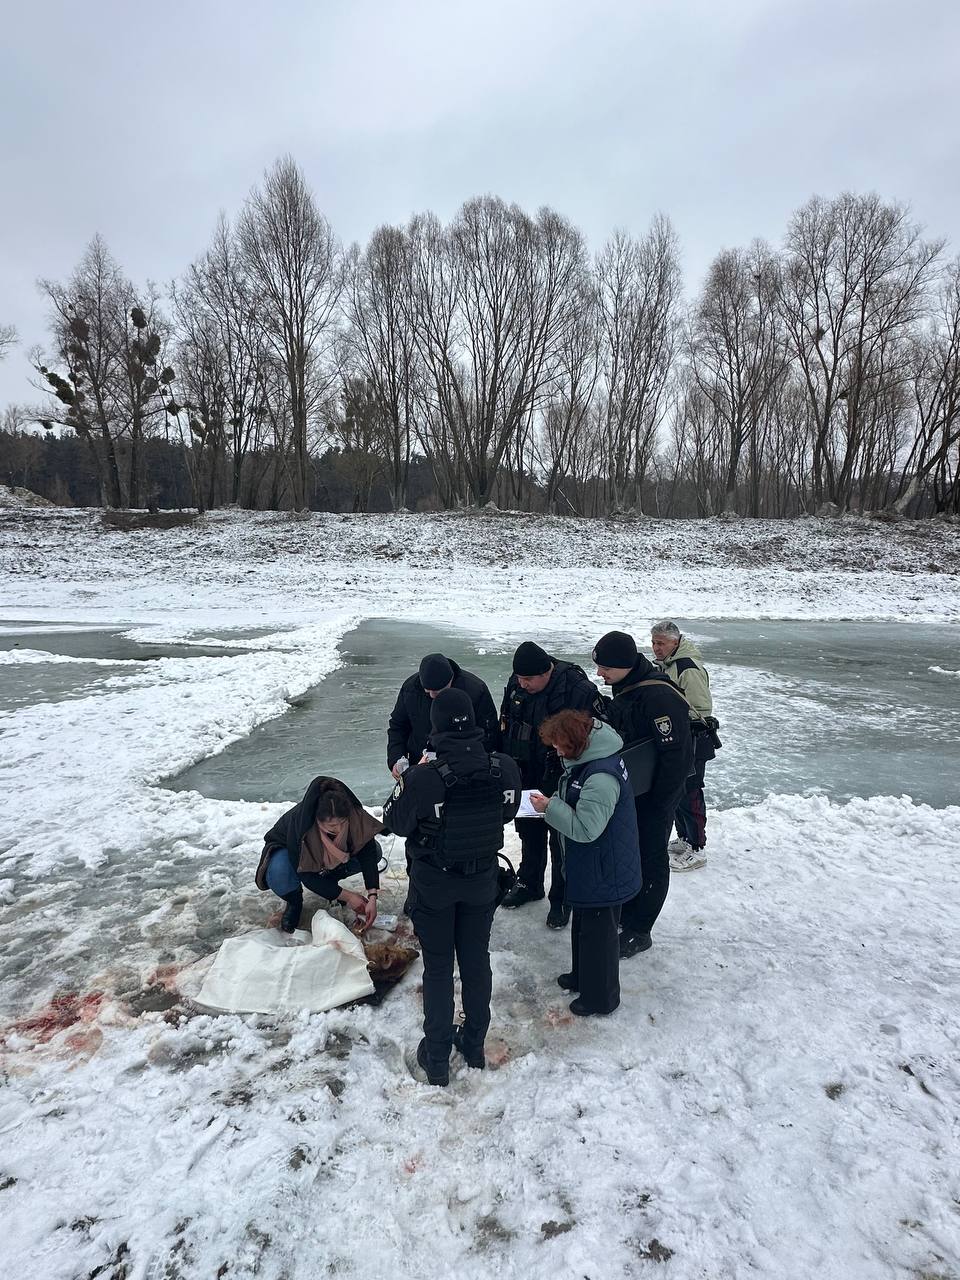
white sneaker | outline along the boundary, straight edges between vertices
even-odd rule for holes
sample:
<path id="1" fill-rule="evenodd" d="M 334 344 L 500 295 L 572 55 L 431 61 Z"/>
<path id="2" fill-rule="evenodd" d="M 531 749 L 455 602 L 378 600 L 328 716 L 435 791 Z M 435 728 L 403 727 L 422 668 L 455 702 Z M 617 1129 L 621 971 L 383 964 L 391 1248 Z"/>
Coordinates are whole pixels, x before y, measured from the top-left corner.
<path id="1" fill-rule="evenodd" d="M 687 850 L 691 848 L 687 841 L 681 838 L 677 837 L 668 842 L 668 853 L 672 856 L 676 854 Z"/>
<path id="2" fill-rule="evenodd" d="M 682 872 L 696 870 L 706 865 L 706 857 L 702 850 L 695 850 L 685 842 L 677 842 L 682 846 L 678 851 L 672 852 L 669 861 L 671 872 Z"/>

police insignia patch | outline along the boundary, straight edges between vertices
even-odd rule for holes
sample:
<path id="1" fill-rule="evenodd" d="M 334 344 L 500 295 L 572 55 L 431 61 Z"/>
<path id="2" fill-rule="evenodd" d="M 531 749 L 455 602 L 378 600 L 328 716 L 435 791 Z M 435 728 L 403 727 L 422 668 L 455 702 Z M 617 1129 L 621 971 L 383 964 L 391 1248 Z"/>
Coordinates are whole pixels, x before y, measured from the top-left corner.
<path id="1" fill-rule="evenodd" d="M 659 732 L 665 737 L 669 736 L 672 731 L 672 722 L 670 717 L 664 716 L 655 719 L 654 722 Z"/>
<path id="2" fill-rule="evenodd" d="M 404 786 L 404 780 L 402 775 L 397 781 L 396 785 L 393 792 L 393 798 L 399 798 L 403 792 Z"/>

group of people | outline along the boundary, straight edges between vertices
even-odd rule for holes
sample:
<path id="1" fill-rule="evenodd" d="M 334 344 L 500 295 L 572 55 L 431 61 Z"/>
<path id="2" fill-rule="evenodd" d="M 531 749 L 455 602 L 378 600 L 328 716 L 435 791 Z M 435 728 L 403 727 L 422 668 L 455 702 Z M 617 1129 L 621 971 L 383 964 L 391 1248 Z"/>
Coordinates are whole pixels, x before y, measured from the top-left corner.
<path id="1" fill-rule="evenodd" d="M 386 831 L 405 837 L 409 883 L 406 909 L 420 943 L 423 962 L 424 1032 L 416 1053 L 418 1068 L 430 1084 L 447 1085 L 452 1047 L 473 1067 L 483 1068 L 492 984 L 488 941 L 497 904 L 512 910 L 545 898 L 547 860 L 551 865 L 547 925 L 556 930 L 571 925 L 571 967 L 556 980 L 575 997 L 569 1007 L 576 1016 L 609 1015 L 620 1003 L 619 964 L 652 947 L 652 930 L 668 893 L 670 872 L 703 867 L 706 826 L 703 786 L 705 766 L 718 744 L 707 672 L 698 651 L 671 620 L 652 628 L 653 663 L 639 651 L 632 635 L 614 630 L 602 636 L 592 654 L 598 676 L 611 690 L 605 696 L 582 668 L 527 640 L 516 649 L 499 716 L 485 682 L 439 653 L 425 656 L 417 672 L 404 682 L 389 720 L 387 764 L 396 782 L 379 822 L 366 813 L 356 796 L 337 778 L 316 778 L 301 801 L 267 833 L 256 882 L 285 900 L 279 927 L 291 933 L 300 921 L 304 887 L 354 909 L 365 928 L 375 922 L 379 884 L 377 835 Z M 514 820 L 522 851 L 516 881 L 501 900 L 500 852 L 505 824 Z M 639 743 L 653 756 L 653 767 L 641 789 L 632 780 L 624 758 Z M 463 1022 L 454 1024 L 454 958 L 461 977 Z M 364 893 L 342 889 L 343 879 L 362 873 Z M 526 792 L 526 815 L 517 816 Z"/>

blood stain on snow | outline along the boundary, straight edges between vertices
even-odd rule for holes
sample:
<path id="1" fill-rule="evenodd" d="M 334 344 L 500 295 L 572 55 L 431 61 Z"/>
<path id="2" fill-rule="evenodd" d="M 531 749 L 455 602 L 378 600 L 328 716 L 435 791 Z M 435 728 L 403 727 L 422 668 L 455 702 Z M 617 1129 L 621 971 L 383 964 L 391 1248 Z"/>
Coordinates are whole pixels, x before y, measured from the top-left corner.
<path id="1" fill-rule="evenodd" d="M 545 1016 L 546 1023 L 552 1027 L 556 1028 L 573 1024 L 573 1015 L 568 1011 L 559 1009 L 552 1007 L 547 1010 Z"/>
<path id="2" fill-rule="evenodd" d="M 49 1004 L 36 1013 L 15 1021 L 11 1027 L 14 1032 L 32 1037 L 40 1043 L 46 1043 L 61 1031 L 80 1022 L 94 1022 L 104 998 L 103 991 L 93 991 L 82 996 L 77 993 L 69 993 L 51 998 Z"/>
<path id="3" fill-rule="evenodd" d="M 485 1056 L 488 1067 L 496 1068 L 502 1066 L 511 1058 L 510 1047 L 503 1040 L 494 1040 L 493 1042 L 487 1041 L 485 1048 Z"/>

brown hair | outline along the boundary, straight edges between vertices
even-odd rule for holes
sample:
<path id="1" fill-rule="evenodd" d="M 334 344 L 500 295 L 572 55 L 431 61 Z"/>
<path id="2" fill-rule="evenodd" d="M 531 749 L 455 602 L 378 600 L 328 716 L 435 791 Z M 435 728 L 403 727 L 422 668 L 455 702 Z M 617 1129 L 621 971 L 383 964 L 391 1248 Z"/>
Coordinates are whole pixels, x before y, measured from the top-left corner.
<path id="1" fill-rule="evenodd" d="M 589 742 L 594 722 L 592 716 L 585 712 L 567 709 L 561 711 L 545 719 L 539 729 L 540 738 L 548 746 L 555 745 L 561 757 L 568 759 L 578 759 L 584 752 Z"/>
<path id="2" fill-rule="evenodd" d="M 346 787 L 337 780 L 331 780 L 331 785 L 322 790 L 319 797 L 315 817 L 316 822 L 326 821 L 330 819 L 349 819 L 357 807 Z"/>

